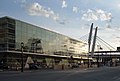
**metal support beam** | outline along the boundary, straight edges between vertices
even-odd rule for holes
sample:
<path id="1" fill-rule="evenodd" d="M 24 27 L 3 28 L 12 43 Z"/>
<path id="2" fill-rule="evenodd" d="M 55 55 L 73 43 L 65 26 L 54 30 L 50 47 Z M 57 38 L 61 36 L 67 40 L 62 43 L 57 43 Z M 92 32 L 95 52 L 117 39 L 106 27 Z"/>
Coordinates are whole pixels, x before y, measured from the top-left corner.
<path id="1" fill-rule="evenodd" d="M 89 61 L 90 56 L 89 58 L 90 53 L 90 49 L 92 36 L 93 27 L 93 23 L 92 22 L 89 35 L 88 42 L 88 69 L 90 65 L 90 59 Z"/>

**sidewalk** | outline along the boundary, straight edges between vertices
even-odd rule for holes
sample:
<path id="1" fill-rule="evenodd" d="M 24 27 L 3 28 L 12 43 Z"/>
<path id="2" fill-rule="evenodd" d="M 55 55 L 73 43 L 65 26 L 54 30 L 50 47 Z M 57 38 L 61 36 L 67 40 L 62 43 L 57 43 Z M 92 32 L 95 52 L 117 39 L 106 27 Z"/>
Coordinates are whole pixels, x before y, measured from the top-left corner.
<path id="1" fill-rule="evenodd" d="M 26 73 L 30 73 L 41 72 L 45 73 L 43 72 L 83 72 L 94 71 L 100 69 L 104 68 L 102 69 L 107 68 L 111 68 L 109 67 L 100 67 L 98 68 L 78 68 L 70 69 L 60 70 L 48 69 L 34 70 L 24 70 L 24 72 L 21 72 L 21 70 L 17 71 L 6 70 L 2 71 L 4 70 L 0 70 L 0 74 L 15 74 Z"/>

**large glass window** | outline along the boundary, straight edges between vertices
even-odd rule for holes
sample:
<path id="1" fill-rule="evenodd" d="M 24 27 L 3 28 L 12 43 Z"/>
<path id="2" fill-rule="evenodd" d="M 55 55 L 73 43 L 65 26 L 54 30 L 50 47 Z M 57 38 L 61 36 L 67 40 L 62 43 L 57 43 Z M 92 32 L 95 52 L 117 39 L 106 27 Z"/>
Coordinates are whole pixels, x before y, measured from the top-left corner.
<path id="1" fill-rule="evenodd" d="M 66 36 L 62 35 L 58 33 L 53 32 L 39 27 L 37 27 L 33 25 L 25 23 L 20 21 L 16 21 L 16 49 L 19 49 L 19 51 L 21 47 L 20 46 L 21 42 L 24 42 L 25 47 L 24 49 L 29 52 L 37 52 L 51 54 L 59 54 L 64 55 L 71 52 L 72 51 L 73 54 L 73 52 L 72 50 L 69 50 L 74 47 L 69 48 L 72 44 L 70 42 L 70 38 Z M 74 42 L 73 40 L 72 42 Z"/>

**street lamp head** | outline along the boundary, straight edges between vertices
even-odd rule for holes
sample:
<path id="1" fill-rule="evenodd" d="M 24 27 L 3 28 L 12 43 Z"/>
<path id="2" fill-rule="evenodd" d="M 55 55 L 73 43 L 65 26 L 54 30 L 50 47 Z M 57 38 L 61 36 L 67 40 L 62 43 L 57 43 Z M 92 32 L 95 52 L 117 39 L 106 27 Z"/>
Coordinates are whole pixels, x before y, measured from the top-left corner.
<path id="1" fill-rule="evenodd" d="M 22 41 L 21 43 L 21 47 L 23 48 L 24 47 L 24 43 Z"/>
<path id="2" fill-rule="evenodd" d="M 100 46 L 100 50 L 103 50 L 102 46 L 101 48 Z"/>

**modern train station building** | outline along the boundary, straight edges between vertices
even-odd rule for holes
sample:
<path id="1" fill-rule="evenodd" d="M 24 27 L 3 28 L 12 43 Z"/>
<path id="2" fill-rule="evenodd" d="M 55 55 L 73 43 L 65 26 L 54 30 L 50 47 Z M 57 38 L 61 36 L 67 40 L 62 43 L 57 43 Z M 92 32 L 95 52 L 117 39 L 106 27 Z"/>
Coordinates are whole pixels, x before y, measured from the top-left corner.
<path id="1" fill-rule="evenodd" d="M 32 63 L 37 63 L 41 65 L 41 67 L 48 68 L 63 68 L 62 64 L 63 66 L 64 64 L 64 68 L 69 68 L 72 63 L 76 64 L 79 63 L 84 62 L 87 60 L 87 56 L 85 47 L 86 43 L 80 40 L 75 39 L 64 35 L 47 29 L 24 22 L 23 21 L 12 18 L 5 16 L 7 17 L 4 17 L 0 18 L 0 64 L 7 66 L 9 66 L 10 69 L 12 69 L 16 67 L 21 67 L 21 62 L 23 58 L 23 62 L 24 68 L 29 68 L 29 64 Z"/>

